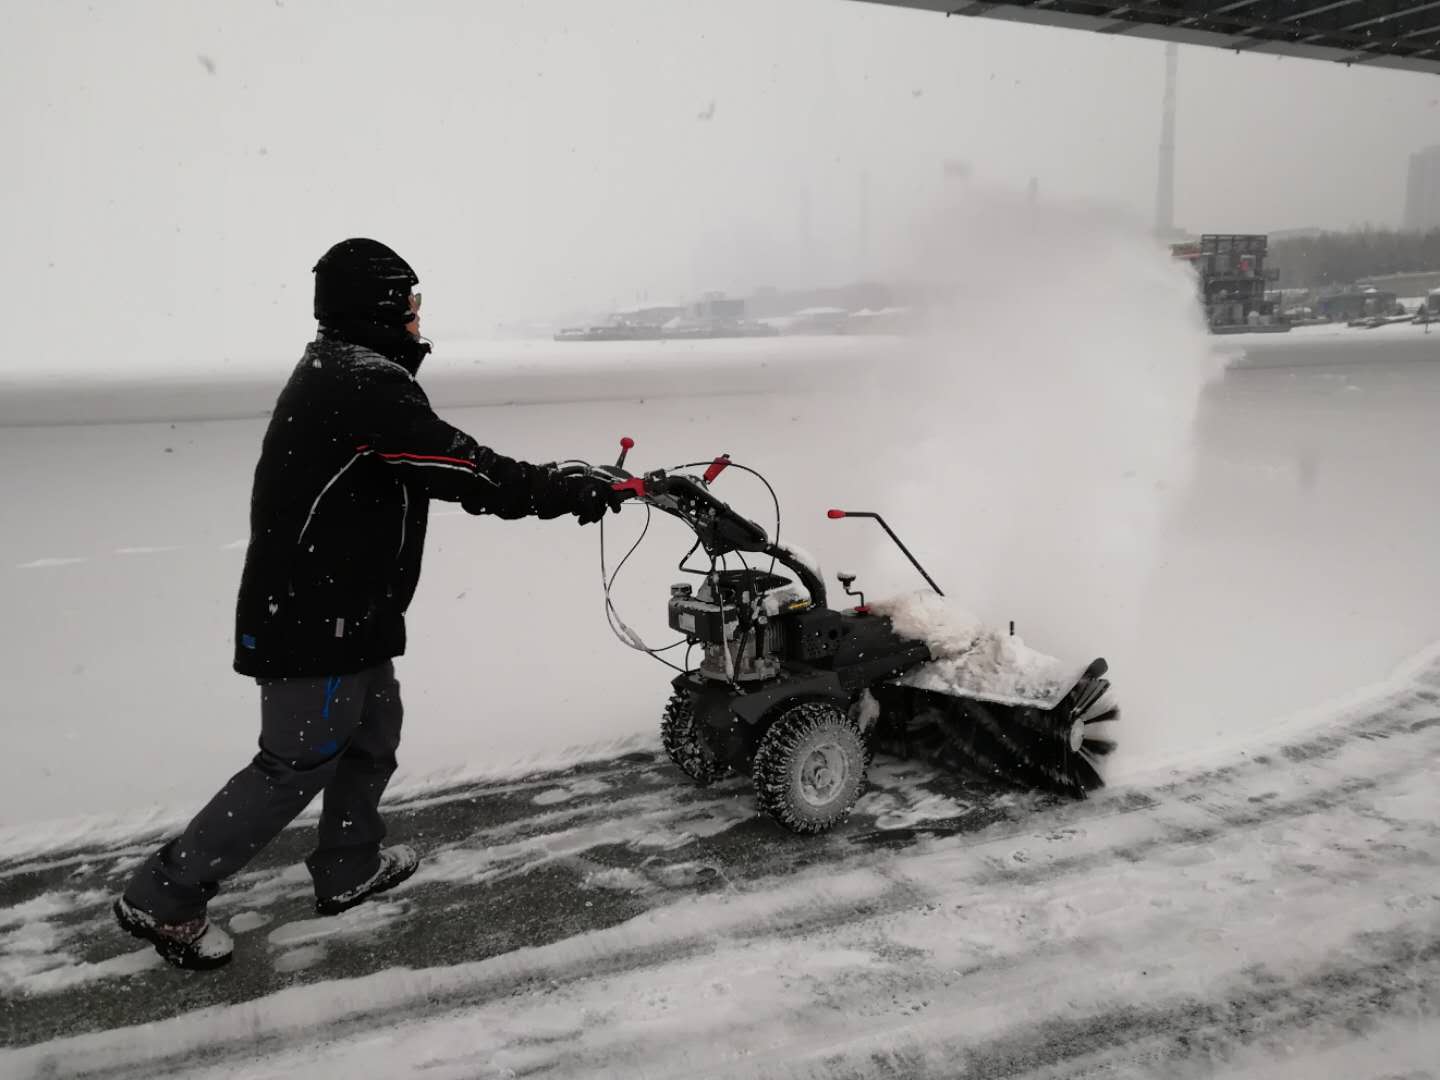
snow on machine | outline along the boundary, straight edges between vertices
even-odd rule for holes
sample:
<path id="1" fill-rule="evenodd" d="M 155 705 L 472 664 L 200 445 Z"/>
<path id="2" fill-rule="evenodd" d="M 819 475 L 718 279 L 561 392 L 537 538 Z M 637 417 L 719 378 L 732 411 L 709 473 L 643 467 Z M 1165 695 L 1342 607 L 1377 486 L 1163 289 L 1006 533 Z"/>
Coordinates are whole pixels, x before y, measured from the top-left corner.
<path id="1" fill-rule="evenodd" d="M 873 751 L 882 744 L 1035 788 L 1081 798 L 1103 784 L 1099 764 L 1115 745 L 1104 733 L 1119 711 L 1109 700 L 1106 661 L 1098 658 L 1079 672 L 960 616 L 882 518 L 870 512 L 830 510 L 830 518 L 868 517 L 878 522 L 935 591 L 867 605 L 851 574 L 837 575 L 846 593 L 859 601 L 844 611 L 831 607 L 818 565 L 798 548 L 786 546 L 712 494 L 709 487 L 728 466 L 763 477 L 726 456 L 634 477 L 623 467 L 633 441 L 625 438 L 615 467 L 571 464 L 564 469 L 602 476 L 646 507 L 680 519 L 697 538 L 679 567 L 699 580 L 671 586 L 667 620 L 687 649 L 685 666 L 678 667 L 661 725 L 663 748 L 680 770 L 702 785 L 748 769 L 759 806 L 787 829 L 818 833 L 844 821 L 862 792 Z M 606 611 L 612 627 L 626 644 L 664 660 L 621 621 L 610 597 L 614 574 L 605 578 Z M 686 565 L 701 550 L 709 565 Z M 774 504 L 779 538 L 779 502 L 766 481 Z"/>

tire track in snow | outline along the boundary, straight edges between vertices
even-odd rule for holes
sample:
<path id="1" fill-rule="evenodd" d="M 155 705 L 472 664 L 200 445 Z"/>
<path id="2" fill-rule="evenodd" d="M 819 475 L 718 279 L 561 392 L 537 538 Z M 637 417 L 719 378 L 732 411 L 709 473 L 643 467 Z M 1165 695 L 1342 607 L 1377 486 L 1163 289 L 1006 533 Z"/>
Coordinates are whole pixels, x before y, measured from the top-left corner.
<path id="1" fill-rule="evenodd" d="M 320 1025 L 331 1040 L 393 1024 L 399 1046 L 456 1010 L 514 1029 L 498 1052 L 524 1057 L 533 1075 L 593 1075 L 605 1064 L 651 1075 L 693 1075 L 700 1061 L 712 1075 L 1076 1076 L 1153 1069 L 1176 1075 L 1290 1035 L 1332 1041 L 1403 1011 L 1433 1017 L 1434 1002 L 1414 986 L 1433 987 L 1440 927 L 1440 843 L 1430 779 L 1440 755 L 1440 671 L 1431 670 L 1410 691 L 1241 761 L 1185 774 L 1150 789 L 1109 791 L 1086 803 L 1065 804 L 944 785 L 966 814 L 888 832 L 865 820 L 819 841 L 777 836 L 767 823 L 733 810 L 744 785 L 715 793 L 675 789 L 665 770 L 639 760 L 581 772 L 592 794 L 535 816 L 535 795 L 566 780 L 508 786 L 507 820 L 452 836 L 451 851 L 482 851 L 501 836 L 559 849 L 556 859 L 505 866 L 497 885 L 469 894 L 457 881 L 435 883 L 413 899 L 438 918 L 493 899 L 498 922 L 514 919 L 514 890 L 532 886 L 600 898 L 582 883 L 597 867 L 626 872 L 651 889 L 591 924 L 571 911 L 531 940 L 511 935 L 489 958 L 379 978 L 333 957 L 303 975 L 332 977 L 338 1011 L 288 991 L 229 1003 L 201 1029 L 186 1016 L 31 1048 L 14 1065 L 91 1075 L 153 1075 L 256 1054 L 301 1056 Z M 756 1009 L 731 1013 L 722 1029 L 690 1016 L 689 1048 L 675 1053 L 633 1033 L 647 1029 L 641 984 L 704 986 L 696 971 L 748 971 L 758 966 L 781 973 L 755 992 Z M 661 848 L 635 847 L 602 828 L 576 844 L 576 833 L 671 799 L 665 830 L 718 815 L 720 831 Z M 537 1014 L 557 998 L 582 1012 L 615 1001 L 605 1022 L 584 1023 L 537 1048 L 516 1019 Z M 464 823 L 474 789 L 416 808 L 412 824 L 444 816 Z M 481 1066 L 464 1053 L 436 1058 L 434 1075 L 478 1075 Z M 676 883 L 669 870 L 709 861 L 724 873 Z M 727 1060 L 726 1046 L 772 1047 L 773 1061 Z M 867 958 L 826 971 L 812 958 L 825 955 Z"/>
<path id="2" fill-rule="evenodd" d="M 920 1080 L 967 1077 L 1067 1077 L 1163 1076 L 1175 1078 L 1210 1076 L 1252 1046 L 1261 1046 L 1279 1058 L 1294 1058 L 1307 1033 L 1340 1019 L 1349 1034 L 1364 1035 L 1395 1014 L 1440 1023 L 1440 925 L 1370 936 L 1363 944 L 1364 956 L 1354 962 L 1330 962 L 1292 982 L 1259 968 L 1249 972 L 1218 999 L 1184 998 L 1152 1006 L 1127 1005 L 1080 1018 L 1055 1018 L 1035 1028 L 978 1042 L 963 1040 L 927 1040 L 910 1049 L 878 1054 L 859 1069 L 843 1064 L 829 1075 L 836 1080 L 892 1075 Z M 1323 1034 L 1316 1034 L 1314 1050 L 1326 1044 Z"/>
<path id="3" fill-rule="evenodd" d="M 1308 825 L 1333 835 L 1339 860 L 1328 877 L 1299 862 L 1264 885 L 1287 880 L 1283 916 L 1293 921 L 1288 949 L 1267 947 L 1266 937 L 1286 930 L 1267 924 L 1243 933 L 1266 909 L 1246 897 L 1263 883 L 1232 882 L 1233 904 L 1223 914 L 1240 922 L 1244 948 L 1234 961 L 1193 979 L 1159 969 L 1198 960 L 1167 939 L 1186 927 L 1163 919 L 1090 934 L 1085 928 L 1058 941 L 1054 935 L 960 971 L 937 973 L 921 947 L 882 977 L 868 969 L 861 980 L 835 986 L 825 995 L 830 1023 L 792 1012 L 780 1025 L 759 1017 L 746 1029 L 725 1031 L 724 1041 L 757 1049 L 750 1057 L 725 1068 L 722 1042 L 696 1039 L 689 1054 L 670 1059 L 638 1044 L 592 1047 L 559 1058 L 534 1075 L 584 1075 L 588 1064 L 625 1062 L 651 1076 L 682 1076 L 701 1067 L 707 1076 L 977 1076 L 1208 1075 L 1214 1066 L 1254 1047 L 1281 1058 L 1308 1039 L 1319 1050 L 1362 1036 L 1393 1015 L 1440 1022 L 1440 901 L 1434 874 L 1440 850 L 1433 822 L 1420 822 L 1420 846 L 1383 842 L 1384 828 L 1368 844 L 1345 844 L 1348 828 L 1329 829 L 1317 809 Z M 1345 887 L 1358 881 L 1409 886 L 1414 892 L 1390 899 L 1389 911 L 1332 932 L 1318 959 L 1301 938 L 1351 900 Z M 1070 865 L 1074 881 L 1044 881 L 1039 903 L 1084 894 L 1094 882 L 1116 872 L 1114 862 L 1100 859 L 1084 872 Z M 1426 793 L 1437 749 L 1432 741 L 1408 768 L 1395 770 L 1390 783 L 1364 786 L 1367 793 L 1396 786 Z M 977 1001 L 998 1000 L 1025 1018 L 1012 1026 L 995 1016 L 969 1026 Z M 1168 871 L 1187 867 L 1186 850 L 1204 847 L 1208 839 L 1180 838 L 1171 847 Z M 1325 802 L 1331 812 L 1373 820 L 1376 816 L 1365 803 Z M 1039 992 L 1058 1003 L 1027 1017 L 1023 998 Z M 1000 892 L 1022 910 L 1036 883 Z M 1140 978 L 1125 987 L 1124 965 L 1132 960 Z M 1106 955 L 1121 966 L 1121 978 L 1104 970 Z M 938 1013 L 938 1018 L 910 1019 L 908 1012 Z M 1088 984 L 1110 982 L 1096 995 Z M 894 1006 L 875 1011 L 877 998 Z"/>

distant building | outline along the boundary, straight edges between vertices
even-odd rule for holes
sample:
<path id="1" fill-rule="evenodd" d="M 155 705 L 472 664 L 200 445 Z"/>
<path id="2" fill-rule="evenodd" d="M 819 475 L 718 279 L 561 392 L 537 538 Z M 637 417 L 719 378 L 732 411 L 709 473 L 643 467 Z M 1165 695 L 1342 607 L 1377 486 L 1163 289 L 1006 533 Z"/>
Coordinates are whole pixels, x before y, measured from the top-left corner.
<path id="1" fill-rule="evenodd" d="M 844 334 L 851 314 L 844 308 L 840 307 L 817 306 L 800 309 L 784 320 L 783 332 L 789 334 Z"/>
<path id="2" fill-rule="evenodd" d="M 621 322 L 638 326 L 660 327 L 683 313 L 685 309 L 681 306 L 645 306 L 616 312 L 611 315 L 611 322 Z"/>
<path id="3" fill-rule="evenodd" d="M 1440 145 L 1435 145 L 1410 155 L 1404 222 L 1406 230 L 1422 231 L 1440 227 Z"/>
<path id="4" fill-rule="evenodd" d="M 722 293 L 711 292 L 704 294 L 700 300 L 692 304 L 687 313 L 688 318 L 698 321 L 737 321 L 744 318 L 746 305 L 744 299 L 736 298 L 728 298 Z"/>
<path id="5" fill-rule="evenodd" d="M 1216 331 L 1256 325 L 1274 325 L 1275 303 L 1266 299 L 1267 283 L 1278 282 L 1278 270 L 1265 268 L 1264 263 L 1269 248 L 1266 234 L 1205 234 L 1197 241 L 1170 245 L 1172 256 L 1189 262 L 1195 270 L 1201 299 L 1209 326 Z"/>
<path id="6" fill-rule="evenodd" d="M 947 159 L 942 162 L 942 175 L 947 181 L 968 182 L 972 177 L 972 165 L 964 159 Z"/>
<path id="7" fill-rule="evenodd" d="M 1394 293 L 1370 288 L 1360 289 L 1319 296 L 1314 305 L 1315 315 L 1334 321 L 1345 321 L 1391 315 L 1396 311 L 1397 299 Z"/>

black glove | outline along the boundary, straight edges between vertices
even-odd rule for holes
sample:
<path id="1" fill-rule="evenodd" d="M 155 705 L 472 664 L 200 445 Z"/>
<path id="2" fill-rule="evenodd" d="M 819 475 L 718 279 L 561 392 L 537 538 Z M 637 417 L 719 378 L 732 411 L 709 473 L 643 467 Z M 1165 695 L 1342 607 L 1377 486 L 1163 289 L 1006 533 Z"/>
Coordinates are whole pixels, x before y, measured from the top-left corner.
<path id="1" fill-rule="evenodd" d="M 589 476 L 576 476 L 568 479 L 570 510 L 581 525 L 597 522 L 604 516 L 607 510 L 619 511 L 626 494 L 614 490 L 611 481 Z"/>

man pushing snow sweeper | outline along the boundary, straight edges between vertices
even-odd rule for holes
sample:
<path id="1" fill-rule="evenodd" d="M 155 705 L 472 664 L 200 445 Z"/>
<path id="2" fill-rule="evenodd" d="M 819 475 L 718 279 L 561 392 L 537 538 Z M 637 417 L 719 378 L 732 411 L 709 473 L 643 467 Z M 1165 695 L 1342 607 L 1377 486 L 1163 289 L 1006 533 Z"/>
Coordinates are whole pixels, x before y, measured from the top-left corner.
<path id="1" fill-rule="evenodd" d="M 468 512 L 506 518 L 575 516 L 582 525 L 598 521 L 624 497 L 602 478 L 566 473 L 501 456 L 437 417 L 415 378 L 431 346 L 420 335 L 418 277 L 397 253 L 372 239 L 349 239 L 330 248 L 315 266 L 314 314 L 320 326 L 276 402 L 255 472 L 248 548 L 237 601 L 234 669 L 258 681 L 261 697 L 259 753 L 210 800 L 185 829 L 146 860 L 113 906 L 118 923 L 177 967 L 209 970 L 230 961 L 230 936 L 207 920 L 207 905 L 222 881 L 243 868 L 322 791 L 317 847 L 307 859 L 320 915 L 337 914 L 399 884 L 416 872 L 418 853 L 406 846 L 380 847 L 386 831 L 377 806 L 395 766 L 403 709 L 392 660 L 406 651 L 404 615 L 418 583 L 430 498 L 459 502 Z"/>

